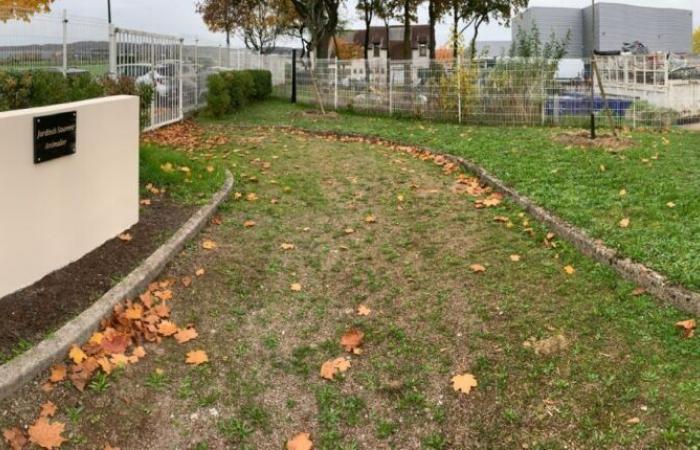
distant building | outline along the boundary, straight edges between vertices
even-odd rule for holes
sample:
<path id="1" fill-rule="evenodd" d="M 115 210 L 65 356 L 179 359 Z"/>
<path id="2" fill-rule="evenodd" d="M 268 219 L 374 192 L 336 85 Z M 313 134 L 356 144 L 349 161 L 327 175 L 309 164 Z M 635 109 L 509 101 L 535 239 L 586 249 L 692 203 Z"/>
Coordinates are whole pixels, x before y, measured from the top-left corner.
<path id="1" fill-rule="evenodd" d="M 404 29 L 403 25 L 394 25 L 389 27 L 389 36 L 387 41 L 387 31 L 385 27 L 381 26 L 370 27 L 369 52 L 369 59 L 375 61 L 386 61 L 387 57 L 393 60 L 400 60 L 404 59 L 403 47 Z M 429 61 L 430 29 L 428 25 L 411 25 L 411 60 L 416 61 Z M 358 47 L 360 51 L 364 50 L 365 35 L 366 29 L 349 30 L 342 33 L 338 36 L 338 40 Z M 332 39 L 329 45 L 329 54 L 331 58 L 335 58 L 337 53 Z"/>
<path id="2" fill-rule="evenodd" d="M 607 3 L 596 3 L 595 8 L 595 35 L 593 35 L 593 5 L 583 9 L 552 7 L 530 7 L 513 19 L 512 36 L 514 41 L 520 30 L 530 30 L 536 24 L 543 42 L 547 42 L 553 33 L 559 40 L 563 40 L 569 32 L 570 40 L 568 44 L 566 58 L 584 58 L 590 55 L 593 48 L 604 51 L 620 50 L 625 42 L 641 41 L 651 52 L 689 53 L 692 48 L 692 11 L 663 7 L 643 7 L 625 4 Z"/>

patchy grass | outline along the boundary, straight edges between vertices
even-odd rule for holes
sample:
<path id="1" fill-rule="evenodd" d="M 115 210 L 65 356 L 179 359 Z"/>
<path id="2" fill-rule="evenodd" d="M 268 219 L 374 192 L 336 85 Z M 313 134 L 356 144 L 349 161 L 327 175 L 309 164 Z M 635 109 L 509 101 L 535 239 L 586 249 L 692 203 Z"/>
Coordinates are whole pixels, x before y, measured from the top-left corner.
<path id="1" fill-rule="evenodd" d="M 80 394 L 67 384 L 46 395 L 32 385 L 0 404 L 0 427 L 33 423 L 40 403 L 49 398 L 60 407 L 55 419 L 67 423 L 68 448 L 102 448 L 106 443 L 123 448 L 278 449 L 297 432 L 309 432 L 317 449 L 433 449 L 696 448 L 700 443 L 700 353 L 696 338 L 683 340 L 673 323 L 687 317 L 644 296 L 630 296 L 632 286 L 563 243 L 552 249 L 541 244 L 547 231 L 534 225 L 528 217 L 507 202 L 495 209 L 474 209 L 472 197 L 451 192 L 455 177 L 443 175 L 439 167 L 380 147 L 312 139 L 275 132 L 242 131 L 217 125 L 217 132 L 228 132 L 233 140 L 211 157 L 234 170 L 240 197 L 224 204 L 219 225 L 212 225 L 169 266 L 163 277 L 178 279 L 203 266 L 207 272 L 188 287 L 174 287 L 173 319 L 179 326 L 194 325 L 200 338 L 180 347 L 170 339 L 159 346 L 146 346 L 147 358 L 108 378 L 106 391 Z M 352 367 L 333 382 L 319 378 L 321 363 L 344 354 L 338 340 L 350 326 L 364 331 L 364 353 L 351 356 Z M 546 357 L 522 345 L 529 338 L 539 339 L 564 334 L 569 346 Z M 465 372 L 474 373 L 479 385 L 468 395 L 454 393 L 449 379 Z M 183 364 L 186 351 L 206 349 L 211 363 L 194 368 Z M 219 243 L 216 251 L 204 251 L 199 243 L 206 238 Z M 354 313 L 360 303 L 373 310 L 367 317 Z M 468 265 L 481 263 L 487 271 L 474 275 Z M 511 229 L 493 220 L 496 216 L 510 217 Z M 576 268 L 574 276 L 563 272 L 566 264 Z M 295 244 L 294 250 L 281 250 L 282 242 Z M 291 283 L 301 283 L 301 292 L 290 291 Z M 370 213 L 377 223 L 364 222 Z M 257 200 L 245 200 L 253 192 Z"/>
<path id="2" fill-rule="evenodd" d="M 292 125 L 317 129 L 358 132 L 432 147 L 473 160 L 532 199 L 620 251 L 624 255 L 643 263 L 691 289 L 700 290 L 700 178 L 696 175 L 700 170 L 700 134 L 680 131 L 665 134 L 646 132 L 629 133 L 634 145 L 620 152 L 609 152 L 599 149 L 587 149 L 559 144 L 552 139 L 562 132 L 558 129 L 515 127 L 477 127 L 345 114 L 325 119 L 317 115 L 302 115 L 303 108 L 280 102 L 270 102 L 253 106 L 232 119 L 237 124 L 270 125 Z M 619 228 L 618 223 L 624 218 L 630 218 L 630 228 Z M 666 206 L 670 202 L 675 203 L 674 209 Z M 628 193 L 624 196 L 619 195 L 623 188 Z"/>
<path id="3" fill-rule="evenodd" d="M 224 180 L 224 172 L 220 165 L 214 163 L 206 164 L 199 160 L 197 156 L 182 152 L 164 145 L 158 145 L 150 144 L 142 144 L 140 152 L 140 187 L 142 194 L 147 195 L 146 185 L 150 183 L 159 188 L 165 188 L 171 197 L 179 201 L 190 204 L 200 204 L 208 202 L 212 194 L 220 188 Z"/>

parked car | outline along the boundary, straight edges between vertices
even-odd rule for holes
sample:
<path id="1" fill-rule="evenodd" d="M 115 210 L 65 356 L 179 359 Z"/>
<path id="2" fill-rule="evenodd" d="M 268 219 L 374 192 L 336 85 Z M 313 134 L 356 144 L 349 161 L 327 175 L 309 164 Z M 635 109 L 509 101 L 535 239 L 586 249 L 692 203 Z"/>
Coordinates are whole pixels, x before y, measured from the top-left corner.
<path id="1" fill-rule="evenodd" d="M 669 74 L 669 79 L 674 80 L 700 80 L 700 67 L 696 66 L 690 66 L 688 67 L 684 67 L 672 70 Z"/>
<path id="2" fill-rule="evenodd" d="M 143 63 L 137 63 L 133 64 L 123 64 L 118 66 L 118 75 L 133 78 L 136 84 L 143 85 L 148 85 L 153 87 L 156 94 L 161 98 L 167 98 L 170 94 L 172 87 L 171 79 L 163 74 L 158 70 L 153 70 L 152 65 Z"/>
<path id="3" fill-rule="evenodd" d="M 66 75 L 69 77 L 74 76 L 79 76 L 85 74 L 89 74 L 90 72 L 84 69 L 80 69 L 75 67 L 68 67 L 66 71 Z M 50 72 L 55 72 L 62 73 L 64 72 L 63 67 L 48 67 L 46 70 Z"/>

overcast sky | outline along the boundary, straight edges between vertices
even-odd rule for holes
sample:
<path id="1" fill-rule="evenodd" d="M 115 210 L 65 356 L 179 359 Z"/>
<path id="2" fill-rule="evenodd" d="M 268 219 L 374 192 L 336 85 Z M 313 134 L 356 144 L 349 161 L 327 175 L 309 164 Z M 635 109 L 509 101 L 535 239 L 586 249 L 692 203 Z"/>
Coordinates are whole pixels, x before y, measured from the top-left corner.
<path id="1" fill-rule="evenodd" d="M 208 32 L 201 19 L 195 12 L 195 0 L 112 0 L 113 20 L 119 26 L 188 37 L 198 37 L 202 40 L 213 44 L 222 42 L 222 36 Z M 67 9 L 73 14 L 84 16 L 107 17 L 107 0 L 56 0 L 54 10 Z M 613 3 L 623 3 L 644 6 L 657 6 L 661 4 L 669 8 L 693 9 L 694 15 L 694 26 L 700 26 L 700 0 L 618 0 Z M 510 40 L 510 30 L 495 25 L 483 27 L 480 33 L 480 40 Z M 590 5 L 590 0 L 531 0 L 531 6 L 543 6 L 582 7 Z M 354 21 L 349 26 L 362 28 L 362 23 L 357 20 L 354 8 L 355 0 L 348 0 L 343 16 Z M 442 23 L 438 29 L 438 46 L 443 45 L 447 39 L 448 23 Z M 421 22 L 427 22 L 427 12 L 424 7 L 420 12 Z M 242 46 L 242 41 L 237 44 Z"/>

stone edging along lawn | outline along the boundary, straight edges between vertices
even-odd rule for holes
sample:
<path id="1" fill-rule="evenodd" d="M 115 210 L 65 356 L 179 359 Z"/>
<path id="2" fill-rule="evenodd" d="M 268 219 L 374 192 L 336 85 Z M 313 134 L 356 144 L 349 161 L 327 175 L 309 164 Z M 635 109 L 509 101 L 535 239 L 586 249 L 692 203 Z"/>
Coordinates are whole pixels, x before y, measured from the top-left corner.
<path id="1" fill-rule="evenodd" d="M 361 139 L 372 144 L 396 147 L 408 147 L 433 153 L 459 164 L 467 171 L 477 176 L 485 184 L 507 196 L 537 220 L 543 223 L 559 236 L 569 242 L 585 255 L 615 270 L 619 275 L 641 287 L 660 300 L 690 314 L 700 315 L 700 293 L 692 291 L 684 287 L 673 284 L 663 275 L 643 265 L 621 255 L 615 250 L 607 246 L 601 241 L 592 238 L 584 231 L 570 224 L 518 192 L 474 162 L 424 146 L 415 145 L 370 135 L 320 130 L 286 126 L 259 126 L 247 127 L 240 128 L 265 128 L 293 132 L 301 132 L 312 136 L 329 137 L 340 139 Z"/>
<path id="2" fill-rule="evenodd" d="M 63 358 L 73 344 L 87 340 L 105 316 L 109 314 L 115 305 L 124 300 L 138 295 L 160 274 L 163 269 L 206 224 L 221 204 L 229 195 L 233 187 L 233 175 L 227 169 L 225 182 L 219 191 L 214 195 L 209 203 L 198 210 L 171 238 L 144 261 L 126 277 L 86 310 L 66 324 L 53 334 L 23 354 L 0 366 L 0 399 L 4 399 L 22 385 L 47 368 L 54 362 Z"/>

